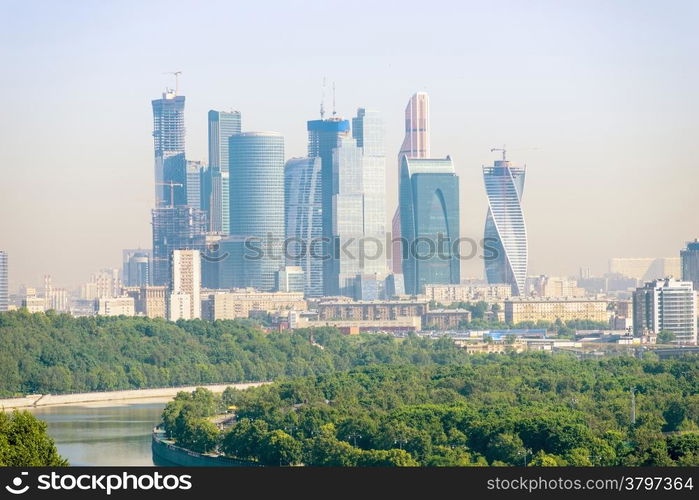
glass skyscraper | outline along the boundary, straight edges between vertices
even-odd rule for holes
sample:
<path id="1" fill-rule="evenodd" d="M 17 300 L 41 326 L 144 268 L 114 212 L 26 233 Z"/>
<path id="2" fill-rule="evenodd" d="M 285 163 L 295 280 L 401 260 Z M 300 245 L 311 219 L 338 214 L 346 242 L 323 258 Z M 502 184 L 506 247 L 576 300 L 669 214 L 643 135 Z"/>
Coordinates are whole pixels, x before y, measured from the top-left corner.
<path id="1" fill-rule="evenodd" d="M 199 209 L 202 209 L 202 191 L 203 177 L 209 173 L 205 163 L 201 161 L 188 161 L 186 163 L 186 177 L 185 181 L 186 193 L 186 205 Z"/>
<path id="2" fill-rule="evenodd" d="M 229 137 L 241 132 L 241 115 L 239 111 L 230 111 L 230 112 L 210 110 L 208 115 L 209 170 L 211 191 L 203 207 L 209 213 L 210 231 L 229 234 L 230 228 L 229 215 L 230 211 L 229 200 Z"/>
<path id="3" fill-rule="evenodd" d="M 300 267 L 304 274 L 304 294 L 309 297 L 318 297 L 323 295 L 323 261 L 320 257 L 322 249 L 321 241 L 322 235 L 322 207 L 321 160 L 319 156 L 314 158 L 293 158 L 287 162 L 284 170 L 285 184 L 285 203 L 286 265 Z"/>
<path id="4" fill-rule="evenodd" d="M 229 137 L 229 171 L 231 178 L 236 180 L 230 185 L 230 235 L 248 238 L 245 256 L 246 282 L 238 286 L 249 286 L 265 291 L 273 291 L 275 284 L 275 274 L 284 263 L 282 248 L 285 232 L 284 207 L 284 140 L 281 135 L 273 132 L 246 132 Z"/>
<path id="5" fill-rule="evenodd" d="M 146 249 L 124 249 L 123 254 L 122 282 L 125 287 L 140 287 L 150 285 L 150 269 L 151 251 Z"/>
<path id="6" fill-rule="evenodd" d="M 7 311 L 9 306 L 9 295 L 8 291 L 9 285 L 9 273 L 8 256 L 5 251 L 0 250 L 0 312 Z"/>
<path id="7" fill-rule="evenodd" d="M 409 294 L 417 294 L 422 293 L 426 284 L 458 284 L 460 280 L 460 264 L 457 244 L 460 236 L 459 220 L 459 180 L 456 174 L 450 156 L 443 159 L 411 159 L 404 155 L 401 162 L 401 175 L 399 191 L 399 204 L 401 223 L 401 233 L 405 241 L 402 254 L 402 264 L 405 292 Z"/>
<path id="8" fill-rule="evenodd" d="M 332 222 L 332 209 L 334 186 L 335 182 L 333 178 L 333 149 L 337 147 L 341 137 L 350 137 L 350 122 L 334 115 L 331 118 L 307 121 L 308 141 L 308 157 L 320 157 L 321 161 L 323 224 L 323 237 L 328 242 L 332 240 L 333 233 Z M 323 270 L 323 286 L 325 295 L 330 295 L 333 288 L 332 282 L 333 264 L 331 259 L 325 259 Z M 328 255 L 331 251 L 329 244 L 324 244 L 323 255 Z"/>
<path id="9" fill-rule="evenodd" d="M 172 90 L 168 89 L 161 98 L 152 101 L 154 150 L 155 154 L 155 207 L 169 206 L 171 198 L 170 187 L 162 185 L 170 181 L 185 184 L 177 180 L 184 175 L 185 130 L 184 117 L 185 97 L 176 95 Z M 176 188 L 175 196 L 184 196 L 182 187 Z"/>
<path id="10" fill-rule="evenodd" d="M 401 160 L 404 155 L 410 158 L 430 158 L 429 104 L 429 97 L 427 93 L 417 92 L 410 99 L 405 110 L 405 133 L 404 140 L 398 155 L 398 178 L 400 183 Z M 392 225 L 391 229 L 393 242 L 392 247 L 391 272 L 398 274 L 402 273 L 402 246 L 399 239 L 401 235 L 400 216 L 400 208 L 397 208 L 392 220 Z"/>
<path id="11" fill-rule="evenodd" d="M 359 108 L 357 115 L 353 120 L 352 137 L 346 136 L 340 137 L 338 147 L 333 150 L 333 196 L 332 200 L 333 264 L 330 294 L 349 296 L 362 299 L 362 288 L 358 286 L 360 275 L 373 275 L 382 280 L 387 274 L 385 241 L 386 237 L 385 218 L 385 159 L 383 122 L 379 113 Z"/>
<path id="12" fill-rule="evenodd" d="M 170 258 L 173 250 L 182 249 L 201 249 L 205 245 L 204 236 L 206 228 L 206 214 L 197 208 L 185 206 L 155 208 L 152 212 L 153 248 L 152 257 L 152 285 L 170 285 L 171 275 Z"/>
<path id="13" fill-rule="evenodd" d="M 521 203 L 526 171 L 525 167 L 515 167 L 504 159 L 495 162 L 492 167 L 483 166 L 483 173 L 489 206 L 486 219 L 484 235 L 484 245 L 493 250 L 485 254 L 485 271 L 488 284 L 510 284 L 514 295 L 524 295 L 527 270 L 528 249 L 526 228 Z"/>
<path id="14" fill-rule="evenodd" d="M 692 281 L 695 291 L 699 290 L 699 240 L 696 239 L 692 242 L 688 242 L 686 249 L 681 251 L 681 263 L 682 281 Z"/>

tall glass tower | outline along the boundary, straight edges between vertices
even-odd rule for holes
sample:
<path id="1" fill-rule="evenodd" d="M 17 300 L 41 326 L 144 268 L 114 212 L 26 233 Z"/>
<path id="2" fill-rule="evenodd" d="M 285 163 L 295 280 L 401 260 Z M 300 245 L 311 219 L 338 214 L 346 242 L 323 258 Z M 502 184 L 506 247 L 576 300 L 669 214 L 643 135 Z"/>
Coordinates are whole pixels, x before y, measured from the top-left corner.
<path id="1" fill-rule="evenodd" d="M 209 212 L 210 228 L 211 232 L 220 232 L 228 235 L 230 230 L 229 183 L 229 137 L 241 132 L 241 114 L 238 110 L 229 112 L 210 110 L 208 115 L 209 176 L 213 179 L 206 185 L 211 185 L 211 192 L 207 201 L 206 199 L 204 209 Z"/>
<path id="2" fill-rule="evenodd" d="M 333 212 L 332 208 L 334 183 L 333 172 L 333 149 L 337 147 L 341 138 L 350 136 L 350 124 L 348 120 L 344 120 L 333 113 L 332 117 L 327 119 L 313 120 L 307 122 L 308 140 L 308 157 L 320 157 L 321 161 L 323 238 L 331 242 L 333 233 L 332 224 Z M 325 259 L 323 270 L 324 295 L 332 294 L 332 259 Z M 330 251 L 330 244 L 325 244 L 322 252 L 326 256 Z"/>
<path id="3" fill-rule="evenodd" d="M 417 92 L 410 99 L 405 110 L 405 133 L 404 140 L 398 155 L 398 178 L 400 183 L 401 160 L 404 155 L 410 158 L 430 158 L 429 97 L 426 92 Z M 400 208 L 397 208 L 393 218 L 391 230 L 394 241 L 392 245 L 392 271 L 396 274 L 402 274 L 402 248 L 399 238 L 401 237 Z"/>
<path id="4" fill-rule="evenodd" d="M 286 266 L 300 266 L 304 272 L 304 292 L 307 297 L 318 297 L 323 295 L 323 262 L 320 257 L 322 232 L 322 207 L 321 160 L 319 156 L 314 158 L 294 158 L 287 161 L 284 172 L 285 182 L 285 230 L 287 246 L 286 253 Z"/>
<path id="5" fill-rule="evenodd" d="M 151 284 L 156 285 L 169 285 L 171 281 L 171 271 L 170 260 L 173 250 L 186 249 L 199 249 L 203 247 L 206 222 L 206 216 L 201 210 L 186 206 L 177 206 L 173 207 L 163 207 L 152 210 L 153 249 L 152 256 L 152 277 Z"/>
<path id="6" fill-rule="evenodd" d="M 421 294 L 426 284 L 458 284 L 460 280 L 460 264 L 457 244 L 460 236 L 459 217 L 459 180 L 450 157 L 442 159 L 418 158 L 411 159 L 404 155 L 401 162 L 401 177 L 399 191 L 399 204 L 402 236 L 406 243 L 402 256 L 402 265 L 406 294 Z"/>
<path id="7" fill-rule="evenodd" d="M 7 311 L 9 306 L 8 281 L 9 274 L 8 261 L 8 257 L 5 251 L 0 250 L 0 312 Z"/>
<path id="8" fill-rule="evenodd" d="M 681 251 L 681 272 L 683 281 L 690 281 L 693 283 L 695 291 L 699 290 L 699 240 L 695 239 L 694 241 L 687 243 L 687 248 Z"/>
<path id="9" fill-rule="evenodd" d="M 273 291 L 275 284 L 275 274 L 284 263 L 282 249 L 285 230 L 284 211 L 284 142 L 282 135 L 272 132 L 247 132 L 230 136 L 229 174 L 236 181 L 231 183 L 230 196 L 230 235 L 248 238 L 245 255 L 246 283 L 241 283 L 236 286 L 249 286 L 265 291 Z"/>
<path id="10" fill-rule="evenodd" d="M 489 205 L 485 224 L 484 239 L 485 245 L 491 249 L 494 256 L 485 255 L 485 271 L 488 284 L 511 284 L 513 295 L 524 295 L 527 272 L 528 248 L 526 226 L 521 204 L 525 178 L 526 168 L 513 166 L 506 159 L 503 150 L 503 160 L 495 161 L 492 167 L 483 166 L 483 173 Z"/>
<path id="11" fill-rule="evenodd" d="M 163 183 L 172 182 L 184 184 L 178 176 L 184 176 L 185 165 L 184 161 L 185 143 L 185 132 L 184 117 L 185 97 L 177 95 L 175 91 L 168 89 L 162 95 L 162 99 L 152 100 L 154 149 L 155 155 L 155 207 L 169 206 L 171 199 L 170 187 L 163 185 Z M 183 187 L 173 187 L 176 195 L 186 197 Z"/>

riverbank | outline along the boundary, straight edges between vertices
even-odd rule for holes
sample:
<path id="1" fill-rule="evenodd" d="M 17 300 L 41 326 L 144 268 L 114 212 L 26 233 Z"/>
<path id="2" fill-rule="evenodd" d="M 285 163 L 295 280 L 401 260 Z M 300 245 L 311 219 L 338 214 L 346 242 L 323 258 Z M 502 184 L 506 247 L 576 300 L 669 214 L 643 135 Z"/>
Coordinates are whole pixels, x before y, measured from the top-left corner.
<path id="1" fill-rule="evenodd" d="M 192 392 L 198 387 L 204 387 L 215 393 L 221 393 L 228 387 L 233 387 L 241 390 L 266 384 L 271 382 L 253 382 L 249 383 L 238 383 L 198 385 L 149 389 L 144 389 L 113 391 L 55 395 L 49 394 L 36 394 L 23 397 L 0 399 L 0 409 L 7 410 L 65 405 L 78 405 L 86 403 L 92 403 L 118 401 L 124 403 L 128 401 L 136 401 L 159 398 L 172 398 L 180 391 Z"/>

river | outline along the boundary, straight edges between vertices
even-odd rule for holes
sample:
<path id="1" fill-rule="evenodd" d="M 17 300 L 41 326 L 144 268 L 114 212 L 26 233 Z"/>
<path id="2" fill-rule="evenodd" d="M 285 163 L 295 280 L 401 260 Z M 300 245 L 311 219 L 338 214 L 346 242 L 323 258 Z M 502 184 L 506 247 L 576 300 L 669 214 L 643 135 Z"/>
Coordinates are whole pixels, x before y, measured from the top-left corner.
<path id="1" fill-rule="evenodd" d="M 159 421 L 161 413 L 165 405 L 171 398 L 153 398 L 153 399 L 116 403 L 112 402 L 92 403 L 73 406 L 56 406 L 35 408 L 31 410 L 34 415 L 47 423 L 49 434 L 55 441 L 59 454 L 67 459 L 72 466 L 152 466 L 151 445 L 151 433 L 153 428 Z"/>

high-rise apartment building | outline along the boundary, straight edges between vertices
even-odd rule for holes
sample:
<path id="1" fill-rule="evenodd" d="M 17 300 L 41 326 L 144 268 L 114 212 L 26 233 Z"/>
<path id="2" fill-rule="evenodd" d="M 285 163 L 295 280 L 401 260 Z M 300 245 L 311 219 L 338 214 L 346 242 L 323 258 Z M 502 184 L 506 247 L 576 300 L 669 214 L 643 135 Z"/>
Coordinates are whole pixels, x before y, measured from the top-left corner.
<path id="1" fill-rule="evenodd" d="M 188 206 L 157 208 L 152 211 L 153 248 L 152 261 L 152 285 L 171 285 L 171 273 L 170 258 L 173 250 L 184 249 L 202 249 L 204 235 L 206 227 L 206 217 L 202 211 Z"/>
<path id="2" fill-rule="evenodd" d="M 458 243 L 460 233 L 459 194 L 459 180 L 450 157 L 443 159 L 413 159 L 403 156 L 402 163 L 399 199 L 401 216 L 401 231 L 405 246 L 403 254 L 403 273 L 406 293 L 415 295 L 423 292 L 425 284 L 456 284 L 460 282 L 460 265 Z"/>
<path id="3" fill-rule="evenodd" d="M 323 295 L 323 261 L 321 253 L 322 249 L 322 194 L 321 161 L 320 157 L 313 158 L 293 158 L 287 162 L 284 171 L 285 183 L 285 231 L 286 247 L 285 254 L 287 266 L 300 267 L 303 271 L 305 283 L 304 292 L 307 297 L 318 297 Z"/>
<path id="4" fill-rule="evenodd" d="M 639 336 L 649 333 L 659 334 L 664 330 L 674 333 L 676 343 L 697 344 L 697 323 L 696 294 L 691 281 L 678 281 L 672 278 L 667 278 L 647 282 L 642 288 L 637 288 L 633 295 L 633 326 L 635 335 Z"/>
<path id="5" fill-rule="evenodd" d="M 398 181 L 400 181 L 401 157 L 406 156 L 410 158 L 430 158 L 429 102 L 429 95 L 424 92 L 418 92 L 412 96 L 406 107 L 405 114 L 405 133 L 404 140 L 398 155 Z M 395 240 L 392 245 L 392 272 L 398 274 L 402 273 L 402 247 L 399 240 L 401 236 L 400 215 L 400 209 L 398 206 L 392 220 L 392 239 Z"/>
<path id="6" fill-rule="evenodd" d="M 121 295 L 122 284 L 119 275 L 119 269 L 103 269 L 92 274 L 88 282 L 81 286 L 81 298 L 84 300 L 93 300 L 103 298 L 117 297 Z"/>
<path id="7" fill-rule="evenodd" d="M 693 283 L 695 291 L 699 290 L 699 240 L 696 239 L 692 242 L 688 242 L 686 249 L 681 251 L 681 266 L 682 270 L 681 275 L 683 281 L 690 281 Z"/>
<path id="8" fill-rule="evenodd" d="M 210 180 L 206 183 L 210 190 L 204 200 L 203 208 L 209 213 L 209 231 L 226 234 L 230 233 L 230 223 L 229 148 L 229 137 L 241 133 L 241 115 L 239 111 L 223 111 L 209 110 L 208 115 L 208 131 L 209 165 L 208 176 Z"/>
<path id="9" fill-rule="evenodd" d="M 155 207 L 169 206 L 171 198 L 183 196 L 183 187 L 168 186 L 164 184 L 171 181 L 174 183 L 184 175 L 185 163 L 184 157 L 185 147 L 185 132 L 184 117 L 185 97 L 177 95 L 176 91 L 168 89 L 162 95 L 161 99 L 152 100 L 153 120 L 153 130 L 155 157 Z"/>
<path id="10" fill-rule="evenodd" d="M 201 262 L 199 250 L 173 250 L 171 257 L 172 280 L 170 288 L 170 294 L 171 298 L 170 302 L 171 308 L 167 317 L 172 321 L 179 319 L 195 319 L 201 317 Z M 182 300 L 184 295 L 188 296 L 188 300 Z M 185 302 L 189 308 L 189 311 L 183 311 L 186 309 Z"/>
<path id="11" fill-rule="evenodd" d="M 333 233 L 333 212 L 332 207 L 335 182 L 333 175 L 333 151 L 339 144 L 341 138 L 350 137 L 350 123 L 333 113 L 332 117 L 327 119 L 313 120 L 307 122 L 308 140 L 308 157 L 319 157 L 321 161 L 321 196 L 323 227 L 323 237 L 326 242 L 332 241 Z M 324 294 L 331 294 L 333 288 L 333 261 L 329 258 L 323 260 L 323 286 Z M 323 243 L 321 255 L 331 255 L 331 243 Z"/>
<path id="12" fill-rule="evenodd" d="M 9 267 L 8 256 L 5 251 L 0 250 L 0 312 L 8 311 L 9 306 Z"/>
<path id="13" fill-rule="evenodd" d="M 488 201 L 488 207 L 484 235 L 484 244 L 488 249 L 484 257 L 486 278 L 489 284 L 504 283 L 512 285 L 513 295 L 517 296 L 526 294 L 526 285 L 528 254 L 527 232 L 521 204 L 525 178 L 525 167 L 515 167 L 506 160 L 503 151 L 503 160 L 494 162 L 493 167 L 483 166 L 483 173 Z"/>
<path id="14" fill-rule="evenodd" d="M 253 287 L 263 291 L 272 291 L 275 285 L 275 273 L 285 263 L 282 249 L 285 231 L 284 168 L 284 140 L 281 135 L 273 132 L 247 132 L 230 136 L 229 174 L 236 181 L 231 184 L 230 201 L 230 235 L 247 238 L 246 251 L 242 257 L 246 268 L 245 283 L 236 286 Z M 240 265 L 228 261 L 237 259 L 227 259 L 223 265 Z"/>

